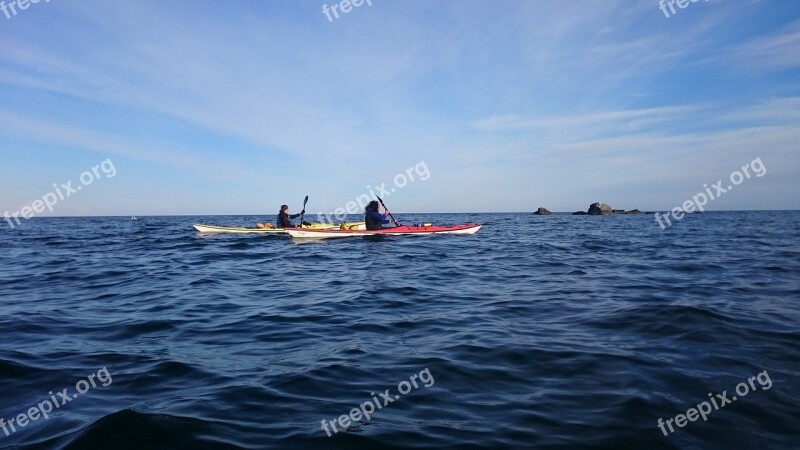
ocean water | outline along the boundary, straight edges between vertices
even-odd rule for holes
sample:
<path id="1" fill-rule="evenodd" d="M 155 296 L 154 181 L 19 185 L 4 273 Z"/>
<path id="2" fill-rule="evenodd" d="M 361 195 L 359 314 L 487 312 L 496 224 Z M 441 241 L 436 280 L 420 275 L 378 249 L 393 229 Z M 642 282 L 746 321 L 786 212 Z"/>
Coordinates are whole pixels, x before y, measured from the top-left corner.
<path id="1" fill-rule="evenodd" d="M 191 223 L 242 225 L 266 218 L 229 217 L 57 218 L 31 219 L 18 229 L 0 228 L 0 418 L 0 449 L 590 449 L 798 449 L 800 438 L 800 212 L 721 212 L 690 215 L 663 232 L 650 215 L 593 217 L 563 215 L 495 214 L 400 215 L 401 222 L 482 223 L 485 227 L 475 236 L 410 236 L 302 242 L 279 236 L 199 235 Z"/>

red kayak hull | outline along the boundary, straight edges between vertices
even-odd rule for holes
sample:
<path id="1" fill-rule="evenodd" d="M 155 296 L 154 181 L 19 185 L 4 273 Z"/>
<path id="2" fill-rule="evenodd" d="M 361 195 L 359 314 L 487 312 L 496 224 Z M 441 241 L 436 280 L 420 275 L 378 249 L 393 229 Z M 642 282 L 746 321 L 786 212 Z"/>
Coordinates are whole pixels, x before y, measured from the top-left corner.
<path id="1" fill-rule="evenodd" d="M 418 235 L 441 234 L 475 234 L 482 226 L 478 224 L 462 224 L 464 225 L 444 226 L 402 226 L 391 228 L 386 228 L 379 230 L 324 230 L 302 229 L 295 230 L 291 229 L 285 230 L 294 238 L 324 238 L 337 237 L 360 236 L 388 235 L 392 236 L 401 235 Z"/>

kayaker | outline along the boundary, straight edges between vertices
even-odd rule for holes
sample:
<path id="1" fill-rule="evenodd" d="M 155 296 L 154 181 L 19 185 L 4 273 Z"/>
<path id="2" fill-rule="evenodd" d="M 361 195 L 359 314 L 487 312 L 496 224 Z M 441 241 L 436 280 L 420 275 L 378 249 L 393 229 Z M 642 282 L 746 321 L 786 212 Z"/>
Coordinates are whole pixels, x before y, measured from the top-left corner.
<path id="1" fill-rule="evenodd" d="M 379 202 L 374 200 L 369 203 L 365 209 L 365 221 L 367 230 L 379 230 L 384 228 L 383 224 L 391 222 L 387 217 L 390 213 L 387 209 L 382 216 L 379 212 Z"/>
<path id="2" fill-rule="evenodd" d="M 301 216 L 301 215 L 305 214 L 305 210 L 302 210 L 301 213 L 292 215 L 288 214 L 289 206 L 284 204 L 281 207 L 279 214 L 278 213 L 277 226 L 279 228 L 293 228 L 301 226 L 299 225 L 294 225 L 291 223 L 291 219 L 294 219 Z"/>

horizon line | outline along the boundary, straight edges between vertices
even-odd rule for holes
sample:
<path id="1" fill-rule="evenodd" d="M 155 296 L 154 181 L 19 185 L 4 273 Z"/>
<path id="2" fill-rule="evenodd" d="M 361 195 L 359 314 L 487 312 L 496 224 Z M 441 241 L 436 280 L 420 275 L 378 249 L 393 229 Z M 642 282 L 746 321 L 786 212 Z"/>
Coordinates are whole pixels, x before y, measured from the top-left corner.
<path id="1" fill-rule="evenodd" d="M 34 216 L 26 220 L 37 219 L 60 218 L 114 218 L 145 217 L 183 217 L 206 216 L 232 217 L 249 216 L 277 216 L 277 214 L 209 214 L 146 214 L 141 216 L 136 214 L 94 215 L 71 215 L 59 216 L 55 215 L 41 216 Z M 537 211 L 497 211 L 493 212 L 397 212 L 397 214 L 525 214 L 532 215 Z M 714 210 L 698 211 L 686 214 L 700 214 L 712 212 L 785 212 L 800 211 L 800 209 L 744 209 L 742 210 Z M 640 211 L 642 215 L 655 212 L 666 213 L 672 210 L 650 210 L 646 211 Z M 552 214 L 572 214 L 576 212 L 586 212 L 585 211 L 551 211 Z M 353 213 L 346 216 L 360 215 L 363 213 Z M 316 214 L 307 214 L 306 217 L 312 217 Z M 626 215 L 624 214 L 608 214 L 611 215 Z M 322 215 L 321 212 L 316 215 Z"/>

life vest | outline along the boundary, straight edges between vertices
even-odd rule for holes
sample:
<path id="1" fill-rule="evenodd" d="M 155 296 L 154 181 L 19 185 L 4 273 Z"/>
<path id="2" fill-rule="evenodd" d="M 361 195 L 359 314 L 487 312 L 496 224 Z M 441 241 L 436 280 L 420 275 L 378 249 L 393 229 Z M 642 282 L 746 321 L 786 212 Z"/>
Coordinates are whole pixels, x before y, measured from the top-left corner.
<path id="1" fill-rule="evenodd" d="M 382 223 L 383 225 L 383 219 L 381 215 L 377 212 L 373 210 L 367 210 L 365 213 L 366 230 L 379 230 L 383 228 Z"/>
<path id="2" fill-rule="evenodd" d="M 277 228 L 285 228 L 288 226 L 286 225 L 291 226 L 291 222 L 287 214 L 282 211 L 278 213 L 277 224 Z"/>

